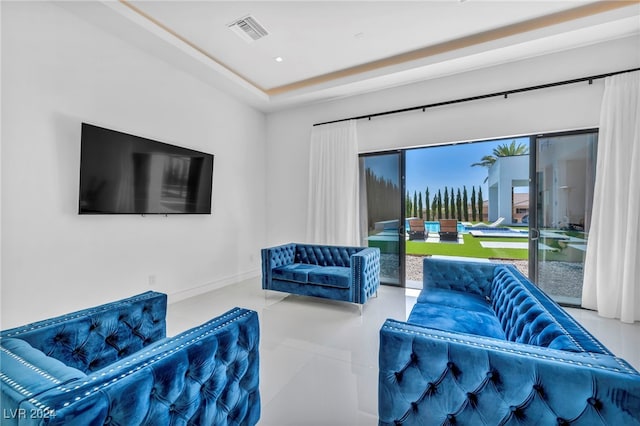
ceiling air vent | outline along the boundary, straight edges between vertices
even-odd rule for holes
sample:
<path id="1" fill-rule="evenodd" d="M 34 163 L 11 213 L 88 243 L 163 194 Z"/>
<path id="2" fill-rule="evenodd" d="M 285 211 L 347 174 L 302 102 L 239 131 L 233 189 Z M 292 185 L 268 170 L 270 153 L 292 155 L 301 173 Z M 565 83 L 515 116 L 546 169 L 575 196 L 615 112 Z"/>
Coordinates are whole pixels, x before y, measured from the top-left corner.
<path id="1" fill-rule="evenodd" d="M 248 16 L 238 19 L 227 26 L 244 40 L 249 43 L 251 43 L 268 35 L 267 31 L 254 17 Z"/>

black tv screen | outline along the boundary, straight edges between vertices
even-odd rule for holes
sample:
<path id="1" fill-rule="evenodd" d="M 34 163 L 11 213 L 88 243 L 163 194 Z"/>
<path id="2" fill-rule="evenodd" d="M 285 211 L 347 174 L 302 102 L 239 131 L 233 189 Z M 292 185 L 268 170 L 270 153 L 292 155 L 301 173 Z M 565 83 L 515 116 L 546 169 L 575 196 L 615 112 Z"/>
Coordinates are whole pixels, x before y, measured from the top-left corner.
<path id="1" fill-rule="evenodd" d="M 82 122 L 80 171 L 79 214 L 211 214 L 213 166 L 213 155 L 95 126 Z"/>

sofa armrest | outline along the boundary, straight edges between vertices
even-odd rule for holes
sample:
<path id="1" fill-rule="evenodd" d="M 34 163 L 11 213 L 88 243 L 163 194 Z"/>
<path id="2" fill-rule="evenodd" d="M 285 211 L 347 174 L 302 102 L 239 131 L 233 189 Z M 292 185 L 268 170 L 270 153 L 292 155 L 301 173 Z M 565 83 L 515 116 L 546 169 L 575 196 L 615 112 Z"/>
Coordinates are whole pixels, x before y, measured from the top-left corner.
<path id="1" fill-rule="evenodd" d="M 485 297 L 489 295 L 494 274 L 495 268 L 501 265 L 488 262 L 456 261 L 425 257 L 423 260 L 423 288 L 440 288 L 453 290 L 480 295 Z"/>
<path id="2" fill-rule="evenodd" d="M 441 331 L 387 319 L 380 332 L 379 373 L 379 425 L 465 424 L 490 425 L 518 423 L 523 425 L 560 424 L 574 420 L 581 424 L 611 424 L 640 425 L 640 375 L 623 360 L 607 355 L 587 353 L 574 353 L 470 335 Z"/>
<path id="3" fill-rule="evenodd" d="M 378 289 L 380 284 L 380 248 L 369 247 L 351 255 L 350 264 L 355 295 L 354 303 L 364 304 Z"/>
<path id="4" fill-rule="evenodd" d="M 291 264 L 295 262 L 296 244 L 294 243 L 287 244 L 268 248 L 261 249 L 262 271 L 262 289 L 269 289 L 269 285 L 272 277 L 272 269 L 282 266 Z"/>
<path id="5" fill-rule="evenodd" d="M 21 412 L 19 408 L 23 401 L 36 397 L 40 393 L 72 381 L 87 377 L 84 373 L 66 365 L 54 358 L 48 356 L 30 345 L 24 340 L 12 338 L 0 338 L 0 406 L 2 410 L 0 424 L 5 425 L 18 425 L 21 418 L 35 413 Z M 45 417 L 46 413 L 42 411 L 38 417 Z"/>
<path id="6" fill-rule="evenodd" d="M 259 376 L 259 327 L 257 313 L 246 309 L 235 308 L 221 316 L 172 338 L 158 342 L 129 357 L 74 383 L 57 387 L 21 407 L 28 411 L 38 404 L 54 414 L 43 423 L 52 425 L 125 424 L 146 424 L 160 418 L 167 424 L 216 424 L 255 425 L 260 417 Z"/>

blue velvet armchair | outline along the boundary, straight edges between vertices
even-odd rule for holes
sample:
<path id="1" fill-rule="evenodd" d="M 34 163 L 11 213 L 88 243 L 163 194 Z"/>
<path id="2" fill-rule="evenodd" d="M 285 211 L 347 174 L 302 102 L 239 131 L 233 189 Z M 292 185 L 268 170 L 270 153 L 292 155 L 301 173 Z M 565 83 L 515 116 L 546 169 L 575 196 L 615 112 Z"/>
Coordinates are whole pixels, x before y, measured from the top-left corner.
<path id="1" fill-rule="evenodd" d="M 262 289 L 312 296 L 354 303 L 362 305 L 378 290 L 380 283 L 380 250 L 376 248 L 318 245 L 290 243 L 285 245 L 262 249 Z"/>
<path id="2" fill-rule="evenodd" d="M 0 389 L 3 425 L 142 425 L 192 424 L 197 425 L 256 425 L 260 415 L 258 342 L 259 330 L 257 313 L 249 310 L 237 308 L 172 338 L 165 338 L 166 294 L 147 292 L 134 297 L 0 332 Z"/>

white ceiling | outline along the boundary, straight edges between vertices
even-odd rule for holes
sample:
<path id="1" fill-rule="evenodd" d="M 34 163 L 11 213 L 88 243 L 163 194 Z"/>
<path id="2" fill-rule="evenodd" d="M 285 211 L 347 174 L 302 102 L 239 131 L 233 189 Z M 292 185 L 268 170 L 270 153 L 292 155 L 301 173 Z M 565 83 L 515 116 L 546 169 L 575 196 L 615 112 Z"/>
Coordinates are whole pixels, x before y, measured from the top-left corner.
<path id="1" fill-rule="evenodd" d="M 265 111 L 365 92 L 451 74 L 640 33 L 640 3 L 636 1 L 613 2 L 517 0 L 361 1 L 112 1 L 102 2 L 71 2 L 63 6 L 134 44 Z M 269 35 L 250 44 L 228 29 L 229 24 L 247 15 L 253 16 L 268 30 Z M 276 62 L 275 57 L 283 57 L 283 62 Z"/>

